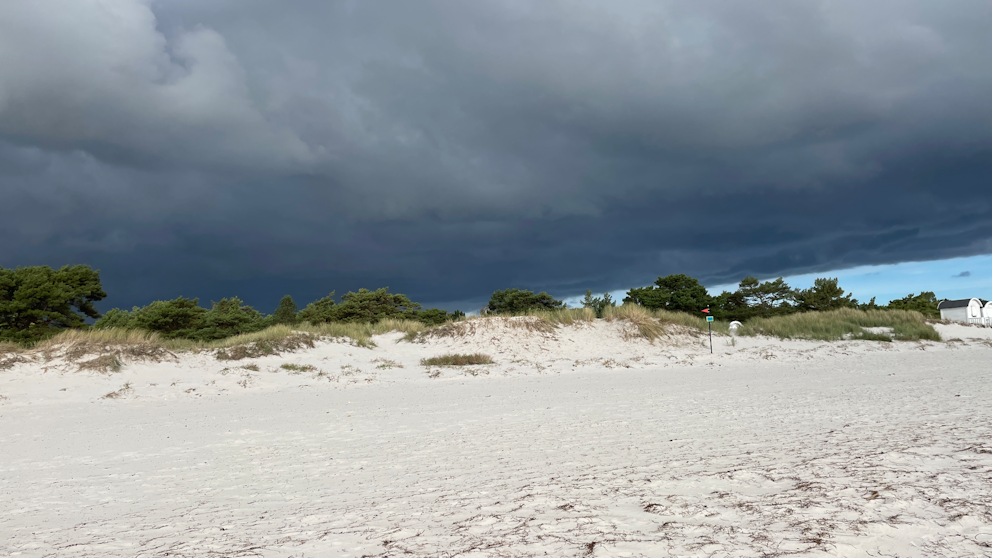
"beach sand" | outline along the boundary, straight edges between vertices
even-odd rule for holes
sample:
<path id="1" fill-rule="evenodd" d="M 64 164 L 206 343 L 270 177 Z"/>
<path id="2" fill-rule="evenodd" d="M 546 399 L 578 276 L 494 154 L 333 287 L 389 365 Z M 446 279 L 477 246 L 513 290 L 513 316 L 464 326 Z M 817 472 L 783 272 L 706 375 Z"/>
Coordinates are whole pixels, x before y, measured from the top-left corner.
<path id="1" fill-rule="evenodd" d="M 169 356 L 161 362 L 126 362 L 120 373 L 95 373 L 60 358 L 28 360 L 0 372 L 0 556 L 261 556 L 265 557 L 372 556 L 651 556 L 992 556 L 992 329 L 937 325 L 946 342 L 816 342 L 715 336 L 712 356 L 705 337 L 686 332 L 649 343 L 618 322 L 585 324 L 541 333 L 506 320 L 477 320 L 473 330 L 420 343 L 402 342 L 398 333 L 376 337 L 370 350 L 341 341 L 298 352 L 241 361 L 219 361 L 210 354 Z M 496 364 L 470 367 L 423 367 L 419 359 L 451 352 L 489 354 Z M 301 372 L 280 368 L 282 363 L 315 367 Z"/>

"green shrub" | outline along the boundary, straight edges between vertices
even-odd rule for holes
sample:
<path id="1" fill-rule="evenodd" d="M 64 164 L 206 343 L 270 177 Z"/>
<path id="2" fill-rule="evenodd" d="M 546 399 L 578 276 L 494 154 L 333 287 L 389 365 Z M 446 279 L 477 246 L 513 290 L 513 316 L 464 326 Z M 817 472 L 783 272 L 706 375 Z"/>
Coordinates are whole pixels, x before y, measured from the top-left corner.
<path id="1" fill-rule="evenodd" d="M 563 302 L 555 299 L 545 292 L 535 294 L 533 291 L 512 288 L 494 292 L 491 297 L 486 309 L 491 314 L 521 314 L 531 310 L 552 310 L 565 307 Z"/>
<path id="2" fill-rule="evenodd" d="M 259 331 L 266 328 L 267 324 L 264 316 L 256 310 L 246 305 L 236 296 L 229 299 L 225 298 L 218 302 L 214 302 L 211 309 L 203 314 L 203 318 L 199 328 L 192 333 L 191 337 L 205 341 L 223 339 L 237 335 Z"/>
<path id="3" fill-rule="evenodd" d="M 385 319 L 396 318 L 418 319 L 417 315 L 421 310 L 421 305 L 410 301 L 405 295 L 389 293 L 387 286 L 373 291 L 364 288 L 356 292 L 350 292 L 342 296 L 340 304 L 335 304 L 332 293 L 324 298 L 309 304 L 298 314 L 301 320 L 314 324 L 333 322 L 352 323 L 375 323 Z"/>
<path id="4" fill-rule="evenodd" d="M 421 304 L 411 302 L 404 294 L 390 294 L 387 286 L 373 291 L 366 289 L 361 289 L 357 292 L 350 292 L 342 296 L 342 303 L 335 308 L 334 315 L 334 321 L 349 323 L 359 322 L 374 323 L 387 318 L 399 318 L 408 312 L 415 312 L 421 309 Z"/>
<path id="5" fill-rule="evenodd" d="M 187 299 L 183 297 L 179 297 L 173 300 L 165 301 L 156 301 L 142 308 L 136 308 L 131 311 L 126 328 L 134 328 L 157 332 L 168 338 L 195 338 L 198 332 L 203 326 L 204 316 L 208 310 L 198 306 L 198 299 Z M 114 327 L 112 324 L 105 327 Z"/>
<path id="6" fill-rule="evenodd" d="M 653 310 L 658 309 L 680 312 L 698 312 L 710 305 L 712 300 L 705 287 L 701 285 L 697 279 L 681 274 L 658 277 L 653 286 L 630 289 L 624 299 L 623 303 L 634 303 Z"/>
<path id="7" fill-rule="evenodd" d="M 911 293 L 904 298 L 890 301 L 887 307 L 893 309 L 915 311 L 919 312 L 928 318 L 935 319 L 940 319 L 940 313 L 938 309 L 938 301 L 934 292 L 922 292 L 915 296 Z"/>
<path id="8" fill-rule="evenodd" d="M 422 311 L 410 313 L 409 317 L 430 326 L 440 325 L 453 319 L 451 315 L 446 311 L 441 309 L 433 308 L 432 309 L 422 310 Z"/>
<path id="9" fill-rule="evenodd" d="M 299 320 L 313 324 L 319 324 L 334 321 L 335 317 L 334 311 L 336 304 L 334 300 L 335 292 L 331 291 L 329 295 L 316 301 L 309 303 L 298 315 Z"/>
<path id="10" fill-rule="evenodd" d="M 128 311 L 114 308 L 107 312 L 93 324 L 93 329 L 131 329 L 132 314 Z"/>

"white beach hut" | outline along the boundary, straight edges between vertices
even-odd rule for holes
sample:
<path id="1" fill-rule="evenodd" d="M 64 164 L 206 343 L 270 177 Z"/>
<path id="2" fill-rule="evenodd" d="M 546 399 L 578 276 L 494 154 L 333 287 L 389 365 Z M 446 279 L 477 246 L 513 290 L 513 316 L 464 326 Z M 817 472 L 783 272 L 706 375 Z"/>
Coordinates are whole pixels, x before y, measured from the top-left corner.
<path id="1" fill-rule="evenodd" d="M 983 322 L 983 307 L 980 300 L 976 298 L 971 299 L 949 300 L 943 301 L 938 304 L 938 309 L 941 315 L 941 319 L 979 324 Z"/>
<path id="2" fill-rule="evenodd" d="M 992 327 L 992 301 L 987 301 L 982 310 L 983 318 L 983 323 L 987 326 Z"/>

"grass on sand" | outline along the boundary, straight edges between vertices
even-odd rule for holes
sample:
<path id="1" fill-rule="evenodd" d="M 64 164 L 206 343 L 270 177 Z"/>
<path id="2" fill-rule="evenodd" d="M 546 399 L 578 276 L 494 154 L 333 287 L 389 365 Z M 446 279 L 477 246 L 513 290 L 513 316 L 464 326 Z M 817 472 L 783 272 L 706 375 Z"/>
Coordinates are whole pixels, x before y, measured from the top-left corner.
<path id="1" fill-rule="evenodd" d="M 424 330 L 407 333 L 404 339 L 413 342 L 423 341 L 430 337 L 460 337 L 473 333 L 487 321 L 500 320 L 507 326 L 513 328 L 520 328 L 543 333 L 552 333 L 559 327 L 596 322 L 594 310 L 587 308 L 568 308 L 551 310 L 533 310 L 511 315 L 481 316 L 471 316 Z M 627 321 L 635 326 L 637 333 L 634 337 L 642 337 L 652 342 L 670 331 L 669 326 L 676 326 L 675 330 L 707 331 L 706 319 L 685 313 L 646 309 L 636 305 L 628 304 L 623 306 L 605 308 L 603 319 L 607 321 Z M 713 329 L 716 332 L 727 332 L 727 325 L 716 324 Z M 527 317 L 537 319 L 517 319 Z"/>
<path id="2" fill-rule="evenodd" d="M 809 312 L 769 318 L 761 318 L 750 320 L 739 327 L 738 334 L 749 336 L 764 335 L 772 337 L 831 341 L 846 339 L 859 339 L 883 341 L 902 340 L 926 340 L 941 341 L 940 335 L 925 319 L 919 312 L 899 310 L 869 310 L 841 309 L 827 312 Z M 892 328 L 891 335 L 883 333 L 872 333 L 864 328 Z"/>
<path id="3" fill-rule="evenodd" d="M 0 354 L 21 354 L 28 350 L 39 352 L 48 360 L 60 355 L 70 361 L 76 361 L 87 355 L 113 354 L 117 359 L 123 358 L 160 360 L 179 352 L 215 350 L 218 360 L 238 360 L 276 354 L 306 348 L 312 348 L 320 338 L 350 339 L 356 346 L 371 348 L 376 345 L 370 340 L 372 336 L 390 332 L 414 333 L 428 329 L 423 323 L 409 320 L 384 320 L 375 324 L 359 323 L 332 323 L 313 325 L 306 323 L 295 326 L 277 325 L 261 331 L 243 334 L 212 342 L 201 342 L 182 339 L 166 339 L 157 333 L 140 330 L 111 329 L 93 330 L 67 330 L 40 342 L 30 349 L 11 344 L 4 344 L 0 349 Z M 104 366 L 100 368 L 115 368 L 116 366 Z"/>
<path id="4" fill-rule="evenodd" d="M 494 362 L 490 356 L 483 354 L 478 353 L 474 354 L 447 354 L 434 357 L 421 359 L 421 364 L 425 366 L 457 366 L 472 365 L 493 364 Z"/>
<path id="5" fill-rule="evenodd" d="M 244 334 L 212 342 L 166 339 L 154 332 L 116 329 L 94 330 L 68 330 L 37 344 L 31 349 L 8 343 L 0 344 L 0 371 L 22 361 L 26 351 L 39 353 L 47 360 L 59 356 L 73 362 L 80 361 L 80 368 L 109 372 L 119 370 L 123 359 L 157 360 L 172 357 L 178 352 L 214 350 L 219 360 L 239 360 L 314 347 L 318 340 L 327 338 L 348 339 L 358 347 L 373 348 L 372 336 L 395 331 L 403 333 L 406 341 L 420 341 L 428 337 L 460 337 L 468 334 L 492 320 L 502 320 L 507 326 L 542 333 L 551 333 L 559 327 L 595 322 L 596 317 L 590 308 L 527 312 L 531 319 L 514 319 L 518 316 L 469 317 L 434 327 L 416 321 L 387 319 L 374 324 L 352 323 L 301 324 L 296 326 L 277 325 L 258 332 Z M 818 340 L 862 339 L 883 341 L 902 340 L 941 340 L 937 331 L 917 312 L 897 310 L 868 310 L 843 309 L 829 312 L 811 312 L 750 320 L 740 327 L 738 335 Z M 608 321 L 625 321 L 634 325 L 639 336 L 652 341 L 671 331 L 673 325 L 676 331 L 707 332 L 707 323 L 702 315 L 648 309 L 631 304 L 605 308 L 604 319 Z M 728 333 L 727 323 L 719 321 L 711 323 L 714 333 Z M 864 328 L 891 328 L 891 333 L 872 332 Z M 86 355 L 109 356 L 105 359 L 85 360 Z"/>

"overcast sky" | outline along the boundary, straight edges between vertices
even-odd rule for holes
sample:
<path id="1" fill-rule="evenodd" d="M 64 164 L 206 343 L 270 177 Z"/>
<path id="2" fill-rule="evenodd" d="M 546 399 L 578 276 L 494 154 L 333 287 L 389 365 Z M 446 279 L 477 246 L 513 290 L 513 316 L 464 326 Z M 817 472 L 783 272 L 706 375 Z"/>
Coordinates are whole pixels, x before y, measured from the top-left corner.
<path id="1" fill-rule="evenodd" d="M 546 290 L 560 297 L 646 285 L 662 274 L 687 273 L 710 285 L 735 283 L 745 276 L 797 276 L 864 266 L 992 254 L 992 4 L 986 0 L 767 1 L 491 1 L 31 0 L 0 3 L 0 266 L 89 264 L 101 271 L 109 309 L 183 295 L 208 301 L 235 294 L 268 313 L 287 292 L 302 304 L 328 293 L 385 286 L 426 303 L 475 310 L 498 288 Z"/>

